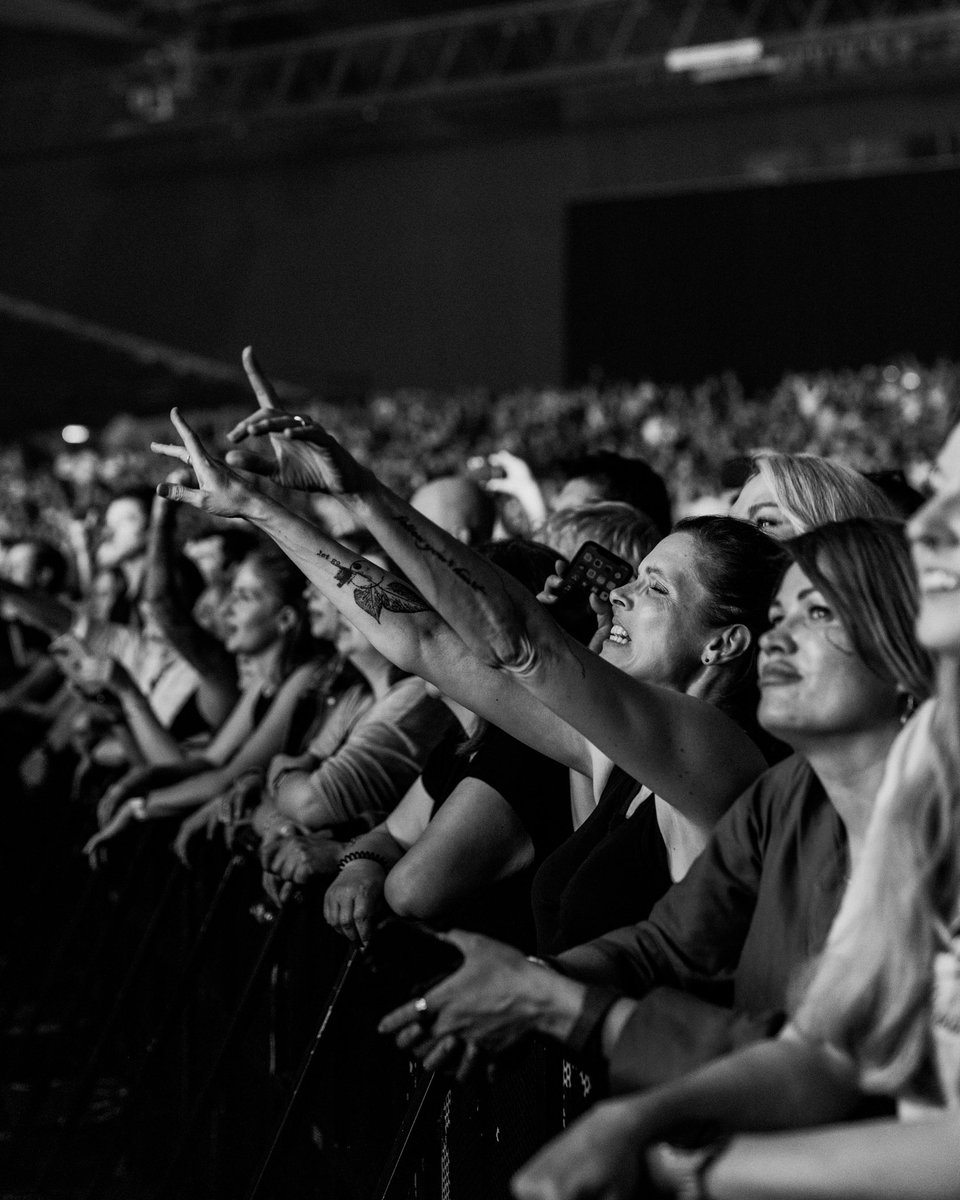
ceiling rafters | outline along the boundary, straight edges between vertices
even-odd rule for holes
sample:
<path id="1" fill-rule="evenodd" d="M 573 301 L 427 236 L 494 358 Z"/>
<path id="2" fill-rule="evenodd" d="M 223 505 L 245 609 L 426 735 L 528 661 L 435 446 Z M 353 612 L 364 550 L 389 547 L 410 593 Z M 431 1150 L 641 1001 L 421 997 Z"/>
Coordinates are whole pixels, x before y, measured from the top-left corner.
<path id="1" fill-rule="evenodd" d="M 831 74 L 876 73 L 887 65 L 960 64 L 960 0 L 921 4 L 891 0 L 726 0 L 527 0 L 521 4 L 451 13 L 435 18 L 361 27 L 273 44 L 199 55 L 182 38 L 154 49 L 122 69 L 88 74 L 4 97 L 7 112 L 15 112 L 37 146 L 148 137 L 159 130 L 212 127 L 309 115 L 361 121 L 414 104 L 442 105 L 602 82 L 627 83 L 639 89 L 690 87 L 690 79 L 714 78 L 703 72 L 677 78 L 666 57 L 674 49 L 739 39 L 756 41 L 753 66 L 738 69 L 794 80 Z M 0 128 L 0 147 L 10 141 Z"/>

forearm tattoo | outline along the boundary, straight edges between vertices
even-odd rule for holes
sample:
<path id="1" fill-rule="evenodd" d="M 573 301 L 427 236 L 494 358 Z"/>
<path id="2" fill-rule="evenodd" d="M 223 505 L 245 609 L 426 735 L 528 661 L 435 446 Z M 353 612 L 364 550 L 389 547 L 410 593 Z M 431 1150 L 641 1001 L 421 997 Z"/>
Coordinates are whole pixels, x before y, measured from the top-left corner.
<path id="1" fill-rule="evenodd" d="M 361 559 L 348 566 L 323 551 L 318 550 L 317 555 L 337 568 L 335 582 L 338 588 L 351 585 L 356 580 L 363 580 L 362 584 L 354 588 L 353 595 L 357 606 L 380 624 L 380 616 L 383 610 L 396 613 L 414 613 L 431 611 L 430 607 L 419 593 L 407 584 L 398 580 L 383 579 L 378 583 L 372 583 L 364 573 L 364 564 Z"/>
<path id="2" fill-rule="evenodd" d="M 410 536 L 413 543 L 417 549 L 432 556 L 476 592 L 486 594 L 486 589 L 475 580 L 471 576 L 467 570 L 428 542 L 418 530 L 412 521 L 397 513 L 396 518 L 397 522 Z"/>

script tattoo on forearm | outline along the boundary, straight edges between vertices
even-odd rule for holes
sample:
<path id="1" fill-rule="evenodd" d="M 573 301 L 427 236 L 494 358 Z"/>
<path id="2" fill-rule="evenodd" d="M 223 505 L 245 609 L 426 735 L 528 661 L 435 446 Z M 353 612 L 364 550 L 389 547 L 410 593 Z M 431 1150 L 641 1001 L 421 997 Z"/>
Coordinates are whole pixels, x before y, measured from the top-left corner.
<path id="1" fill-rule="evenodd" d="M 348 566 L 323 551 L 318 550 L 317 555 L 338 569 L 334 580 L 338 588 L 353 584 L 356 579 L 364 582 L 354 588 L 353 597 L 358 607 L 369 615 L 379 624 L 382 611 L 398 613 L 414 613 L 431 611 L 430 607 L 419 593 L 407 584 L 398 580 L 383 579 L 378 583 L 371 582 L 364 573 L 365 563 L 360 559 Z"/>
<path id="2" fill-rule="evenodd" d="M 409 534 L 413 543 L 417 549 L 432 556 L 473 590 L 486 595 L 486 589 L 469 575 L 466 569 L 432 545 L 423 536 L 409 519 L 401 515 L 397 515 L 396 519 L 398 524 Z"/>

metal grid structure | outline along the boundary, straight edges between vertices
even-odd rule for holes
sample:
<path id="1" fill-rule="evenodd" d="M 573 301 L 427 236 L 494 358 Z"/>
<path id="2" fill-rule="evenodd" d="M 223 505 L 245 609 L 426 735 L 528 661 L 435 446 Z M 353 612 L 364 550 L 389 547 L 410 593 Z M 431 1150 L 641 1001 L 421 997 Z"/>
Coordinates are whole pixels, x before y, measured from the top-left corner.
<path id="1" fill-rule="evenodd" d="M 649 96 L 742 77 L 767 77 L 771 82 L 818 83 L 826 79 L 881 76 L 890 69 L 948 72 L 960 70 L 960 1 L 917 3 L 871 0 L 529 0 L 519 4 L 451 13 L 428 19 L 366 26 L 242 48 L 200 54 L 187 21 L 182 34 L 154 47 L 120 70 L 93 72 L 6 94 L 3 104 L 11 119 L 0 140 L 4 149 L 49 149 L 151 136 L 159 130 L 207 129 L 305 117 L 336 124 L 370 122 L 411 107 L 482 104 L 509 95 L 547 94 L 583 86 L 624 85 Z M 240 19 L 250 5 L 216 8 L 217 20 Z"/>

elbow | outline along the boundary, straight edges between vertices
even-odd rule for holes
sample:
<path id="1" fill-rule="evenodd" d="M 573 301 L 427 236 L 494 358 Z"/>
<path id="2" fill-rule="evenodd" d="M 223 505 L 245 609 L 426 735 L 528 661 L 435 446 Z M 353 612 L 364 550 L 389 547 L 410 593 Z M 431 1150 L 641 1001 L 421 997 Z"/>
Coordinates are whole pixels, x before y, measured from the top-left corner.
<path id="1" fill-rule="evenodd" d="M 438 915 L 439 906 L 430 888 L 424 886 L 422 871 L 411 870 L 402 860 L 392 868 L 386 879 L 384 887 L 384 897 L 389 907 L 397 916 L 420 920 L 429 920 Z"/>

